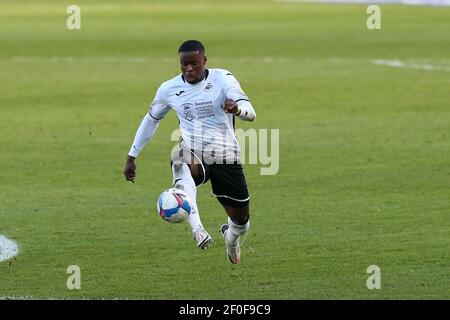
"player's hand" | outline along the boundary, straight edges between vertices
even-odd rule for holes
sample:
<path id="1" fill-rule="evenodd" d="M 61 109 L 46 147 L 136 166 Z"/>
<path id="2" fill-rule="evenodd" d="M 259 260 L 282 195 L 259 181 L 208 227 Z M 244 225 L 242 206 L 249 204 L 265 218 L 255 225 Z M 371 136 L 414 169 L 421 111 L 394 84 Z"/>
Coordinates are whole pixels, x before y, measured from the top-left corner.
<path id="1" fill-rule="evenodd" d="M 226 99 L 224 103 L 224 109 L 226 113 L 236 114 L 239 112 L 239 108 L 237 104 L 234 100 L 230 99 Z"/>
<path id="2" fill-rule="evenodd" d="M 136 169 L 135 158 L 128 156 L 123 173 L 127 181 L 131 181 L 133 184 L 135 179 L 136 173 Z"/>

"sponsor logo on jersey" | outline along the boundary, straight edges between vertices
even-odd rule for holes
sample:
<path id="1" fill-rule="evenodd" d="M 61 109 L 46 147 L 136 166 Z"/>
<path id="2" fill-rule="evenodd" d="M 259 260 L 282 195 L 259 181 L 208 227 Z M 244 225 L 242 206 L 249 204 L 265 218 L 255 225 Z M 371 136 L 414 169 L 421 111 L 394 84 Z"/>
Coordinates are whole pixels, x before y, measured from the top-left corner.
<path id="1" fill-rule="evenodd" d="M 200 102 L 195 102 L 195 108 L 196 114 L 198 119 L 203 119 L 208 118 L 214 116 L 214 111 L 213 102 L 211 101 L 198 101 Z"/>
<path id="2" fill-rule="evenodd" d="M 183 108 L 184 112 L 184 116 L 186 120 L 191 121 L 195 118 L 194 117 L 192 110 L 193 108 L 193 104 L 189 103 L 186 103 L 181 106 Z"/>
<path id="3" fill-rule="evenodd" d="M 206 87 L 203 89 L 203 91 L 208 92 L 212 90 L 213 88 L 212 84 L 211 83 L 207 83 Z"/>
<path id="4" fill-rule="evenodd" d="M 182 90 L 177 93 L 176 92 L 176 96 L 180 96 L 184 91 L 185 90 Z"/>

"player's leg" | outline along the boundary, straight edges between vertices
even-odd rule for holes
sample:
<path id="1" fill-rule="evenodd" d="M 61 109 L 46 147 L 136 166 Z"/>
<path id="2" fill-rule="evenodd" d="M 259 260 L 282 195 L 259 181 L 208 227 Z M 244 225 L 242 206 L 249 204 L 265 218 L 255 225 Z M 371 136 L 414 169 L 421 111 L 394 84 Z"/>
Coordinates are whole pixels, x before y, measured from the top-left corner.
<path id="1" fill-rule="evenodd" d="M 249 208 L 249 195 L 241 164 L 215 164 L 211 166 L 211 176 L 212 192 L 217 198 L 224 208 L 228 216 L 228 222 L 222 225 L 220 229 L 225 241 L 228 258 L 234 264 L 240 263 L 240 255 L 241 237 L 250 229 Z"/>
<path id="2" fill-rule="evenodd" d="M 249 201 L 246 201 L 247 204 L 241 207 L 240 206 L 236 207 L 236 203 L 232 203 L 228 204 L 227 203 L 226 201 L 221 201 L 222 206 L 223 206 L 226 211 L 228 216 L 231 220 L 239 225 L 244 225 L 248 222 L 249 218 Z"/>
<path id="3" fill-rule="evenodd" d="M 213 242 L 212 238 L 205 229 L 202 224 L 196 200 L 196 186 L 205 181 L 206 171 L 203 164 L 199 163 L 193 154 L 189 151 L 181 149 L 172 155 L 173 186 L 183 190 L 189 195 L 192 201 L 192 211 L 187 220 L 191 227 L 194 240 L 195 240 L 198 247 L 202 249 L 207 249 Z"/>
<path id="4" fill-rule="evenodd" d="M 227 205 L 223 203 L 219 197 L 218 199 L 222 204 L 226 211 L 228 216 L 228 223 L 221 225 L 220 231 L 223 237 L 226 244 L 227 254 L 229 259 L 231 263 L 236 264 L 240 263 L 241 251 L 241 246 L 242 236 L 248 231 L 250 227 L 249 210 L 249 203 L 244 207 L 234 207 L 235 204 L 231 205 Z"/>

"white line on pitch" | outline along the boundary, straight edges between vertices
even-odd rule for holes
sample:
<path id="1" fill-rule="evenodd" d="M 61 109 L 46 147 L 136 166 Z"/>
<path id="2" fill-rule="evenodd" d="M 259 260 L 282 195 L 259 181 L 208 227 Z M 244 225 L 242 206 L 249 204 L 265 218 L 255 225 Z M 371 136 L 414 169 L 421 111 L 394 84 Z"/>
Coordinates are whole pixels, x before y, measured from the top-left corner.
<path id="1" fill-rule="evenodd" d="M 372 1 L 364 0 L 275 0 L 275 2 L 282 3 L 308 3 L 312 4 L 316 3 L 337 4 L 365 4 L 363 5 L 372 4 L 391 4 L 414 5 L 422 5 L 445 6 L 450 6 L 450 0 L 370 0 Z"/>
<path id="2" fill-rule="evenodd" d="M 440 65 L 426 64 L 411 63 L 407 63 L 397 60 L 372 60 L 373 64 L 389 66 L 389 67 L 404 68 L 418 69 L 430 71 L 445 71 L 450 72 L 450 67 Z"/>

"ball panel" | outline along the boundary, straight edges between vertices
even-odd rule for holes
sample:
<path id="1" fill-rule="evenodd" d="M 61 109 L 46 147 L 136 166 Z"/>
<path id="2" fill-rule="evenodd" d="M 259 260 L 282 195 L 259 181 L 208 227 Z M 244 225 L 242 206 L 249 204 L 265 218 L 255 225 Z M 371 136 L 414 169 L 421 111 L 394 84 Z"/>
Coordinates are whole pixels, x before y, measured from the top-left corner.
<path id="1" fill-rule="evenodd" d="M 190 213 L 192 209 L 191 206 L 187 200 L 185 200 L 182 202 L 181 209 L 182 207 L 185 211 Z"/>

